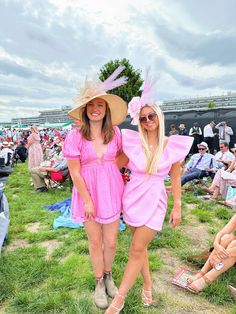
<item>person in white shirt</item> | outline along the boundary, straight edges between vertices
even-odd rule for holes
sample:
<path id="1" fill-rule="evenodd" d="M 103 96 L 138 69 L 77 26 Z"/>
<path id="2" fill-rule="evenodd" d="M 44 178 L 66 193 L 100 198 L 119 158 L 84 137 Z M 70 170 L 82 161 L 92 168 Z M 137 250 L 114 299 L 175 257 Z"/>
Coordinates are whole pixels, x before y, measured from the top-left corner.
<path id="1" fill-rule="evenodd" d="M 184 169 L 184 173 L 181 178 L 181 185 L 183 185 L 188 182 L 192 180 L 213 175 L 216 170 L 217 165 L 215 159 L 214 155 L 207 153 L 208 147 L 207 143 L 205 142 L 201 142 L 198 146 L 199 153 L 192 155 L 189 162 L 186 165 Z"/>
<path id="2" fill-rule="evenodd" d="M 5 161 L 5 165 L 9 165 L 11 161 L 13 154 L 13 150 L 9 148 L 9 143 L 6 141 L 5 140 L 2 144 L 2 148 L 3 147 L 1 151 L 0 152 L 0 156 L 2 159 L 3 157 Z"/>
<path id="3" fill-rule="evenodd" d="M 227 142 L 229 145 L 230 141 L 230 136 L 233 135 L 233 131 L 231 127 L 227 126 L 227 125 L 226 121 L 223 121 L 219 123 L 214 127 L 219 130 L 219 144 L 221 144 L 223 142 Z"/>
<path id="4" fill-rule="evenodd" d="M 203 131 L 204 141 L 208 144 L 209 150 L 211 154 L 214 154 L 214 139 L 215 133 L 214 135 L 213 128 L 215 127 L 215 123 L 216 122 L 212 121 L 210 123 L 205 126 Z"/>
<path id="5" fill-rule="evenodd" d="M 215 154 L 215 158 L 217 163 L 217 167 L 220 169 L 222 169 L 226 170 L 230 164 L 234 161 L 235 157 L 233 153 L 230 152 L 229 148 L 229 144 L 226 142 L 222 142 L 220 145 L 220 151 Z"/>

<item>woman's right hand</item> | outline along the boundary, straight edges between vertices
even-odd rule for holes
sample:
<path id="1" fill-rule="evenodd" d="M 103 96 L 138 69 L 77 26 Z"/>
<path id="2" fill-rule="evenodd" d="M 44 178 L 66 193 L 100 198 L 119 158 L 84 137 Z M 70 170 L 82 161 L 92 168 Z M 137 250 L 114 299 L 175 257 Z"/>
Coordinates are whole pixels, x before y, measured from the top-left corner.
<path id="1" fill-rule="evenodd" d="M 214 250 L 217 257 L 222 260 L 229 257 L 229 255 L 225 248 L 218 243 L 215 243 L 214 246 Z"/>
<path id="2" fill-rule="evenodd" d="M 92 200 L 89 201 L 84 203 L 85 213 L 85 218 L 89 220 L 93 218 L 95 218 L 95 213 L 94 206 Z"/>

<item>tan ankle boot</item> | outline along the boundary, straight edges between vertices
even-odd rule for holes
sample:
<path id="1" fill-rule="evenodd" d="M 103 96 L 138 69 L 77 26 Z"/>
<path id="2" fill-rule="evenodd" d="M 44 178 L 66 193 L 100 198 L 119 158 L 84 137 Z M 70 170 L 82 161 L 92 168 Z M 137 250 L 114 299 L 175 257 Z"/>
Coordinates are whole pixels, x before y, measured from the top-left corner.
<path id="1" fill-rule="evenodd" d="M 118 291 L 117 287 L 116 287 L 112 277 L 112 273 L 110 272 L 108 273 L 104 273 L 104 280 L 106 289 L 108 296 L 111 296 L 109 297 L 114 298 L 115 296 L 118 292 Z"/>
<path id="2" fill-rule="evenodd" d="M 108 302 L 106 293 L 106 289 L 105 285 L 104 280 L 102 277 L 101 279 L 97 280 L 97 282 L 95 290 L 94 299 L 95 303 L 98 308 L 104 309 L 108 307 Z"/>

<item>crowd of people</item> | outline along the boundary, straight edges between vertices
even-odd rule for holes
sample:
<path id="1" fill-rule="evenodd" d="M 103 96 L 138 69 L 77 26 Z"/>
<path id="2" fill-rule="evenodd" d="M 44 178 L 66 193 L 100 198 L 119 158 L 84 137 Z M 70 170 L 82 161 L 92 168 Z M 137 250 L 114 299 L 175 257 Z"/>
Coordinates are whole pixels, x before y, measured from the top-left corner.
<path id="1" fill-rule="evenodd" d="M 202 131 L 196 122 L 188 133 L 183 122 L 179 127 L 179 132 L 173 124 L 169 136 L 165 136 L 164 117 L 160 108 L 155 103 L 152 95 L 154 82 L 147 73 L 142 90 L 141 96 L 133 98 L 128 105 L 128 112 L 132 119 L 132 124 L 138 125 L 138 131 L 130 130 L 120 130 L 117 126 L 124 121 L 127 114 L 127 105 L 121 97 L 107 92 L 126 83 L 126 77 L 116 78 L 123 70 L 122 65 L 105 81 L 86 82 L 75 102 L 75 106 L 68 114 L 80 122 L 80 126 L 74 128 L 68 133 L 52 130 L 39 130 L 33 125 L 28 132 L 15 131 L 14 135 L 7 132 L 1 134 L 2 147 L 0 154 L 6 160 L 5 146 L 14 153 L 18 146 L 25 147 L 25 154 L 28 154 L 28 166 L 32 177 L 35 193 L 47 192 L 46 180 L 50 172 L 69 171 L 73 184 L 71 214 L 74 222 L 83 223 L 88 238 L 89 252 L 96 282 L 94 297 L 95 304 L 102 309 L 106 309 L 106 314 L 120 313 L 124 306 L 126 296 L 141 272 L 143 282 L 141 297 L 144 306 L 154 306 L 155 302 L 152 295 L 152 284 L 148 259 L 148 246 L 157 233 L 162 230 L 167 208 L 167 198 L 165 179 L 170 175 L 173 203 L 169 223 L 174 228 L 181 223 L 181 186 L 193 180 L 208 177 L 213 181 L 207 189 L 212 194 L 211 198 L 216 199 L 219 195 L 226 196 L 228 185 L 236 184 L 236 147 L 231 153 L 229 147 L 230 136 L 233 132 L 225 121 L 217 124 L 212 120 Z M 214 243 L 214 249 L 209 259 L 194 280 L 188 279 L 188 290 L 194 293 L 198 293 L 236 262 L 236 238 L 233 233 L 236 228 L 236 214 L 231 220 L 216 236 Z M 121 211 L 125 222 L 130 228 L 132 235 L 128 261 L 119 288 L 116 285 L 112 276 L 112 266 L 114 261 Z M 215 137 L 213 127 L 219 128 L 219 150 L 216 154 L 210 138 Z M 120 168 L 128 168 L 131 173 L 129 182 L 124 183 L 120 174 Z M 108 295 L 113 299 L 109 306 Z M 12 141 L 13 147 L 9 147 Z"/>

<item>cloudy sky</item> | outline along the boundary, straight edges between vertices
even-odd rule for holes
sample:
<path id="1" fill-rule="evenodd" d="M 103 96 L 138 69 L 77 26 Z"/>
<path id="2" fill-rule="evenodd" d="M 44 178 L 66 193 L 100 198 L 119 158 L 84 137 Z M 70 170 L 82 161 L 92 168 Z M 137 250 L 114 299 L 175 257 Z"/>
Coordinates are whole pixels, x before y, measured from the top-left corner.
<path id="1" fill-rule="evenodd" d="M 236 0 L 84 0 L 0 0 L 0 121 L 9 121 L 14 117 L 38 116 L 38 111 L 70 105 L 78 85 L 84 81 L 86 75 L 98 72 L 102 65 L 113 59 L 127 58 L 134 67 L 143 71 L 148 65 L 158 77 L 157 96 L 159 101 L 196 96 L 217 95 L 236 90 Z"/>

